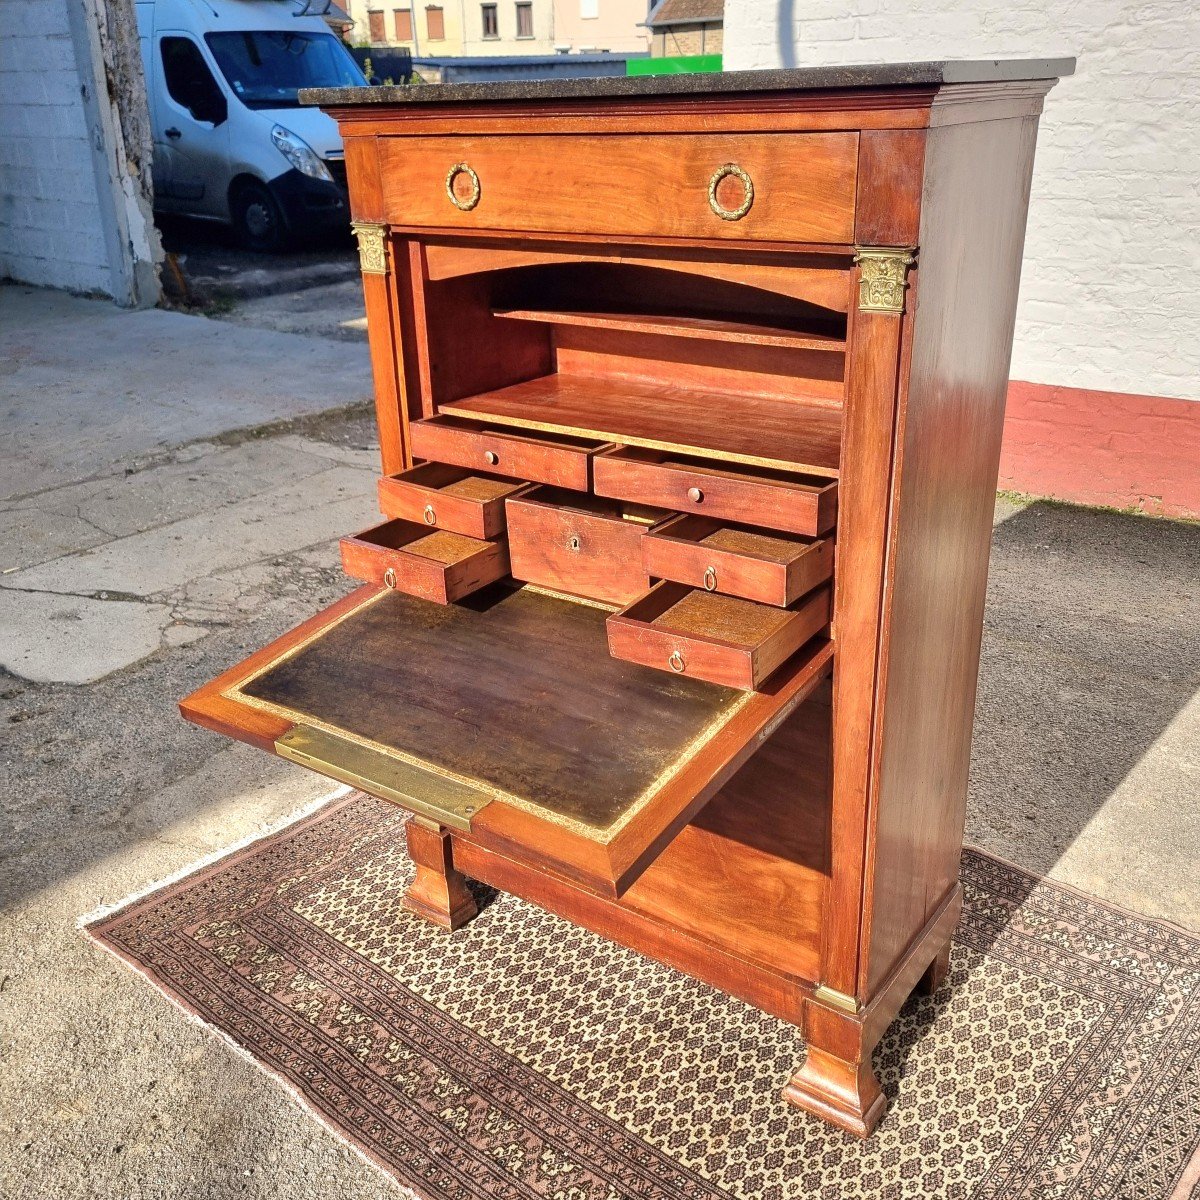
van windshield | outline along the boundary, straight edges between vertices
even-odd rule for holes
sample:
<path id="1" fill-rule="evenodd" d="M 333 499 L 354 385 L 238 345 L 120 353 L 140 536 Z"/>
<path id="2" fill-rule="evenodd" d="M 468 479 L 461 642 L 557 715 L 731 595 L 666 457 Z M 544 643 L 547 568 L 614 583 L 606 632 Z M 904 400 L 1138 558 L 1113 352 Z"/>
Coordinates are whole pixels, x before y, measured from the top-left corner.
<path id="1" fill-rule="evenodd" d="M 333 34 L 254 30 L 241 32 L 208 33 L 205 38 L 212 54 L 234 93 L 250 109 L 262 109 L 298 106 L 297 93 L 300 88 L 366 86 L 366 81 L 350 54 Z"/>

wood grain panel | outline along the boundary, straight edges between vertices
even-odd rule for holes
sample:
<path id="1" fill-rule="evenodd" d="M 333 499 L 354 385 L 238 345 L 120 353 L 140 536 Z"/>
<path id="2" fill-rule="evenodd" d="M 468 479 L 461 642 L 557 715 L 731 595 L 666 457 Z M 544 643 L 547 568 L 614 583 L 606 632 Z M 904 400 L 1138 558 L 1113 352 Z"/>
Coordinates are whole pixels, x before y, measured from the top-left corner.
<path id="1" fill-rule="evenodd" d="M 587 138 L 525 136 L 429 138 L 425 137 L 382 138 L 379 142 L 386 218 L 393 223 L 455 230 L 528 230 L 544 232 L 727 238 L 733 241 L 776 240 L 846 243 L 852 241 L 858 134 L 834 133 L 782 138 L 771 135 L 658 135 L 632 136 L 616 134 Z M 710 209 L 707 190 L 713 173 L 726 163 L 736 163 L 754 179 L 753 206 L 742 220 L 724 220 Z M 468 163 L 480 178 L 480 200 L 470 211 L 461 211 L 447 196 L 447 173 L 457 163 Z M 780 169 L 785 154 L 793 169 Z"/>
<path id="2" fill-rule="evenodd" d="M 898 453 L 901 469 L 894 487 L 885 616 L 888 631 L 882 668 L 878 781 L 869 838 L 875 857 L 868 874 L 865 985 L 875 988 L 956 881 L 964 813 L 994 498 L 1037 121 L 1028 118 L 940 128 L 929 132 L 917 311 L 913 334 L 911 377 L 899 416 Z"/>

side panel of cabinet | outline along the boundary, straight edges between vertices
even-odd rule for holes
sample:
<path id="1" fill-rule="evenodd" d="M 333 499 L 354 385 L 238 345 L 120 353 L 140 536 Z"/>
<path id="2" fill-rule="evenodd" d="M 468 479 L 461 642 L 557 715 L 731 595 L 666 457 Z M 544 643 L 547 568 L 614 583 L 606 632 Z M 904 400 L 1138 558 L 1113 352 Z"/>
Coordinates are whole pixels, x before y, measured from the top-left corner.
<path id="1" fill-rule="evenodd" d="M 860 987 L 873 992 L 954 885 L 958 875 L 996 481 L 1037 121 L 1030 117 L 929 130 L 921 221 L 919 278 L 908 386 L 901 396 L 896 433 L 896 476 L 893 482 L 878 705 L 874 742 L 875 776 L 870 811 Z"/>

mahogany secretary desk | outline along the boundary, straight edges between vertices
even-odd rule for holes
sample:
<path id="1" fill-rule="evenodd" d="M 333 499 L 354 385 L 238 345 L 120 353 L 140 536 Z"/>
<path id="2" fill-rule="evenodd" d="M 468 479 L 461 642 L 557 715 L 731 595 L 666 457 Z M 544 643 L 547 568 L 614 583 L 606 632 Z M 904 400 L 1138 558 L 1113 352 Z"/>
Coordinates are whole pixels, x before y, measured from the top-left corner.
<path id="1" fill-rule="evenodd" d="M 993 503 L 1034 145 L 1044 95 L 1074 60 L 915 64 L 634 79 L 309 92 L 340 121 L 361 260 L 382 452 L 381 524 L 342 542 L 344 568 L 365 586 L 181 702 L 184 716 L 410 808 L 411 911 L 453 930 L 476 913 L 465 876 L 510 891 L 800 1026 L 808 1054 L 783 1091 L 788 1101 L 864 1137 L 887 1105 L 871 1066 L 872 1051 L 910 991 L 940 985 L 961 903 L 958 872 Z"/>

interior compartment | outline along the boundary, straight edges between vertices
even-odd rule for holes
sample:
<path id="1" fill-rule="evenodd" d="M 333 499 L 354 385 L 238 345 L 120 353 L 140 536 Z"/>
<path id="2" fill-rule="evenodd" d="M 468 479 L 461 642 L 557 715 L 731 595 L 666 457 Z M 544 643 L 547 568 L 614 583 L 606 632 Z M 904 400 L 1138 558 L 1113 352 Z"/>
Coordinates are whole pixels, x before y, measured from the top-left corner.
<path id="1" fill-rule="evenodd" d="M 599 262 L 585 258 L 489 268 L 488 250 L 473 251 L 477 271 L 424 282 L 420 297 L 429 336 L 421 399 L 422 414 L 445 412 L 527 429 L 563 432 L 644 447 L 676 446 L 698 455 L 835 476 L 839 470 L 847 320 L 845 302 L 832 308 L 828 277 L 839 279 L 848 291 L 848 273 L 835 257 L 823 274 L 809 267 L 797 277 L 812 284 L 779 291 L 760 285 L 780 275 L 764 276 L 757 264 L 725 264 L 724 277 L 708 277 L 671 258 Z"/>

